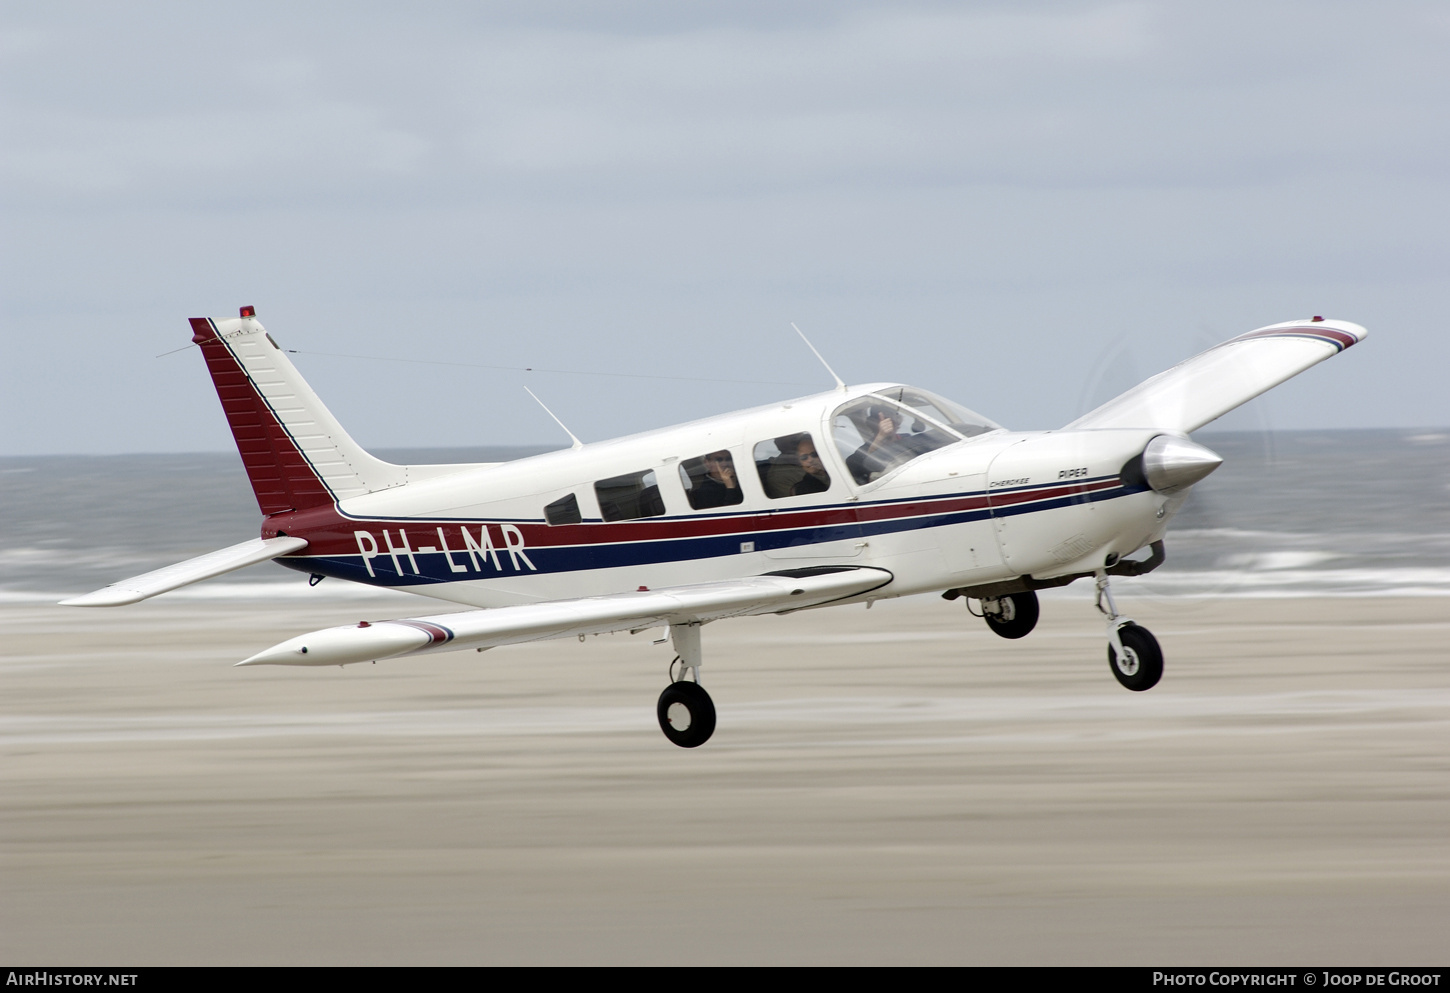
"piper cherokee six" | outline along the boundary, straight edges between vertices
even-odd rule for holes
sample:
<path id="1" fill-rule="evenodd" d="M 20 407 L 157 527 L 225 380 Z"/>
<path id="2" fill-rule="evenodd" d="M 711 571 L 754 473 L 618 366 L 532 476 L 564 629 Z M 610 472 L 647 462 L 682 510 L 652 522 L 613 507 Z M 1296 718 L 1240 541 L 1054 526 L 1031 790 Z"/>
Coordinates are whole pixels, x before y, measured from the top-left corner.
<path id="1" fill-rule="evenodd" d="M 929 391 L 887 382 L 848 387 L 676 426 L 504 463 L 394 466 L 360 449 L 317 397 L 248 306 L 234 319 L 192 319 L 193 341 L 203 354 L 264 518 L 259 537 L 63 602 L 80 607 L 127 604 L 269 559 L 304 573 L 406 591 L 475 609 L 325 629 L 287 640 L 237 665 L 338 665 L 611 632 L 663 629 L 678 658 L 656 708 L 662 731 L 677 746 L 700 746 L 715 729 L 715 706 L 701 684 L 702 625 L 730 617 L 795 611 L 931 592 L 977 602 L 989 628 L 1006 639 L 1026 636 L 1040 616 L 1036 591 L 1090 578 L 1106 621 L 1107 653 L 1112 674 L 1127 690 L 1145 691 L 1160 681 L 1164 659 L 1155 638 L 1116 609 L 1109 579 L 1146 573 L 1165 561 L 1164 533 L 1191 488 L 1223 461 L 1187 434 L 1366 337 L 1360 325 L 1317 317 L 1271 325 L 1232 339 L 1159 374 L 1054 432 L 1014 432 Z"/>

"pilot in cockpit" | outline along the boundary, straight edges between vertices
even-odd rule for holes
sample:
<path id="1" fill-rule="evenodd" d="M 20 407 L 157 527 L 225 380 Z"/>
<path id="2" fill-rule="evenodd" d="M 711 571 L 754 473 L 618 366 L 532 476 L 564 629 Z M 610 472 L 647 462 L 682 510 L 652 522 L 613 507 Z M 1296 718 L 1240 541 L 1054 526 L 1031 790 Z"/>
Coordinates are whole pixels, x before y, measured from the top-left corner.
<path id="1" fill-rule="evenodd" d="M 898 465 L 908 461 L 927 450 L 913 443 L 913 437 L 899 433 L 904 417 L 897 408 L 883 404 L 870 407 L 860 427 L 862 436 L 868 440 L 845 460 L 858 483 L 864 483 L 881 475 Z"/>

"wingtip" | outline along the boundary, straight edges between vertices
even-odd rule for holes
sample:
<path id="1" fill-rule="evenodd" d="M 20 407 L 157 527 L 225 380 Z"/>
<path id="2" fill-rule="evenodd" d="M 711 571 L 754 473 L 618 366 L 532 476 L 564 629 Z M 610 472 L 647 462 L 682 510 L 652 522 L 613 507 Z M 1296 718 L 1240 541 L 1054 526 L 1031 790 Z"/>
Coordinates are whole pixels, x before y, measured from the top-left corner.
<path id="1" fill-rule="evenodd" d="M 58 601 L 57 605 L 77 607 L 103 607 L 129 605 L 147 598 L 141 595 L 137 595 L 132 591 L 122 591 L 112 587 L 107 587 L 100 590 Z"/>

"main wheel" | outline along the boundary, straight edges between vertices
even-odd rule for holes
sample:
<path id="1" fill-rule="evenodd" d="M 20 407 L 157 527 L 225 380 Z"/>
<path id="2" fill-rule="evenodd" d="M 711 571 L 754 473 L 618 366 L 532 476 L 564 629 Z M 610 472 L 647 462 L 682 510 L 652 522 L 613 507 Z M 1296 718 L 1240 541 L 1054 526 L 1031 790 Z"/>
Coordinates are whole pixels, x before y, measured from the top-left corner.
<path id="1" fill-rule="evenodd" d="M 1003 638 L 1016 639 L 1024 637 L 1034 629 L 1040 614 L 1039 601 L 1034 590 L 1020 593 L 1009 594 L 995 599 L 996 611 L 988 608 L 994 601 L 986 599 L 982 600 L 984 618 L 992 631 Z"/>
<path id="2" fill-rule="evenodd" d="M 657 704 L 657 715 L 661 729 L 669 740 L 680 747 L 693 748 L 705 743 L 712 736 L 716 723 L 715 708 L 709 695 L 698 683 L 682 680 L 671 684 L 662 693 Z"/>
<path id="3" fill-rule="evenodd" d="M 1133 691 L 1145 691 L 1156 685 L 1162 676 L 1163 668 L 1163 658 L 1161 650 L 1153 635 L 1146 629 L 1129 622 L 1119 629 L 1119 637 L 1124 649 L 1124 658 L 1120 660 L 1113 646 L 1109 643 L 1108 654 L 1111 670 L 1122 686 Z"/>

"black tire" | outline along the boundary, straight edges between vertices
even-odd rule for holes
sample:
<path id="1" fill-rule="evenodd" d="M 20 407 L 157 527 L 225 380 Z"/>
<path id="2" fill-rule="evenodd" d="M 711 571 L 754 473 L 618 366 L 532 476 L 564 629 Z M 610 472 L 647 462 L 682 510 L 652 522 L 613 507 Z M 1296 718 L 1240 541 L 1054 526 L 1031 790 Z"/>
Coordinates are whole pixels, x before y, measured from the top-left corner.
<path id="1" fill-rule="evenodd" d="M 1158 683 L 1163 673 L 1163 658 L 1161 650 L 1154 636 L 1146 629 L 1130 622 L 1119 629 L 1119 637 L 1125 649 L 1126 661 L 1121 666 L 1111 642 L 1108 647 L 1108 656 L 1112 672 L 1121 685 L 1132 691 L 1139 692 L 1148 690 Z"/>
<path id="2" fill-rule="evenodd" d="M 983 614 L 989 628 L 998 635 L 1007 639 L 1018 639 L 1024 637 L 1033 630 L 1040 616 L 1039 601 L 1034 590 L 1020 593 L 1010 594 L 998 598 L 1001 606 L 1000 613 L 993 613 L 986 610 L 986 601 L 983 601 Z"/>
<path id="3" fill-rule="evenodd" d="M 663 691 L 657 704 L 657 715 L 661 729 L 670 741 L 680 747 L 693 748 L 705 743 L 712 735 L 716 725 L 716 715 L 713 702 L 707 692 L 697 682 L 679 681 L 672 684 Z"/>

